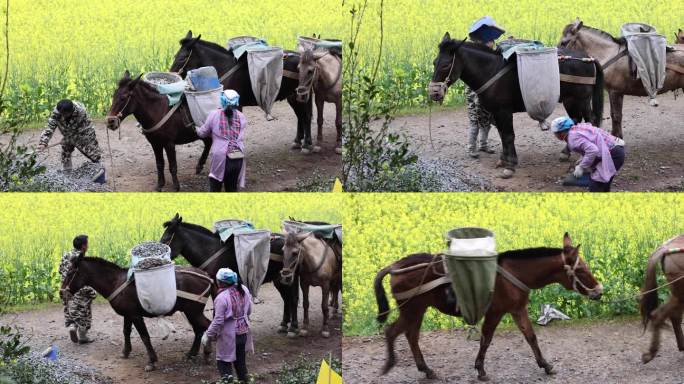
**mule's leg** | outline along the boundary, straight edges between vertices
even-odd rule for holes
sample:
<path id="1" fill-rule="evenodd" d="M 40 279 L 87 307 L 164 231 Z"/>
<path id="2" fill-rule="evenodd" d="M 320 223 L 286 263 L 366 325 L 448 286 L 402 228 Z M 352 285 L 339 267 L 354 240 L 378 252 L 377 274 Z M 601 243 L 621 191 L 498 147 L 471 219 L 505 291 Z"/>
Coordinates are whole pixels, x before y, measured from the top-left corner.
<path id="1" fill-rule="evenodd" d="M 424 314 L 424 312 L 419 314 L 414 314 L 409 318 L 405 334 L 407 339 L 418 370 L 425 373 L 428 379 L 435 379 L 437 376 L 427 365 L 420 349 L 419 344 L 420 329 Z"/>
<path id="2" fill-rule="evenodd" d="M 660 333 L 663 322 L 677 311 L 681 314 L 681 305 L 676 297 L 670 296 L 667 302 L 656 309 L 651 314 L 651 322 L 652 338 L 649 350 L 642 355 L 642 362 L 645 364 L 651 361 L 656 355 L 660 346 Z"/>
<path id="3" fill-rule="evenodd" d="M 174 189 L 176 192 L 180 191 L 180 185 L 177 174 L 177 163 L 175 145 L 174 143 L 169 143 L 165 148 L 169 164 L 169 170 L 171 174 L 174 187 Z"/>
<path id="4" fill-rule="evenodd" d="M 196 167 L 196 174 L 199 175 L 202 171 L 203 169 L 209 154 L 212 143 L 212 139 L 210 138 L 205 138 L 207 139 L 202 139 L 204 146 L 203 151 L 199 159 L 198 163 Z"/>
<path id="5" fill-rule="evenodd" d="M 303 282 L 301 285 L 303 304 L 303 326 L 299 333 L 301 336 L 305 336 L 308 334 L 309 324 L 309 285 Z"/>
<path id="6" fill-rule="evenodd" d="M 144 318 L 141 317 L 133 319 L 133 323 L 145 346 L 148 354 L 148 363 L 144 370 L 148 372 L 155 370 L 155 364 L 158 360 L 156 353 L 153 348 L 151 343 L 150 336 L 147 329 L 143 319 Z"/>
<path id="7" fill-rule="evenodd" d="M 329 304 L 330 286 L 329 282 L 324 282 L 321 287 L 322 291 L 321 306 L 323 317 L 323 324 L 321 334 L 324 338 L 330 337 L 329 326 Z"/>
<path id="8" fill-rule="evenodd" d="M 622 117 L 623 103 L 624 95 L 616 92 L 609 92 L 609 97 L 611 109 L 612 131 L 612 135 L 622 138 L 623 136 L 622 127 L 621 125 L 622 121 Z"/>
<path id="9" fill-rule="evenodd" d="M 675 313 L 670 316 L 670 319 L 672 324 L 676 339 L 677 344 L 679 351 L 684 351 L 684 335 L 682 331 L 682 325 L 681 327 L 682 319 L 682 314 L 680 311 L 676 311 Z"/>
<path id="10" fill-rule="evenodd" d="M 163 153 L 164 147 L 160 144 L 156 143 L 152 145 L 154 152 L 158 178 L 156 190 L 159 192 L 161 192 L 165 184 L 165 180 L 164 171 L 165 167 Z"/>
<path id="11" fill-rule="evenodd" d="M 273 282 L 275 287 L 279 293 L 283 301 L 283 315 L 281 323 L 279 328 L 277 332 L 280 333 L 287 333 L 287 329 L 290 318 L 289 307 L 290 309 L 289 302 L 290 298 L 289 297 L 289 292 L 288 287 L 283 284 L 279 283 L 277 279 Z"/>
<path id="12" fill-rule="evenodd" d="M 323 131 L 324 121 L 324 113 L 323 115 L 325 103 L 323 96 L 316 93 L 315 96 L 315 101 L 317 112 L 317 140 L 316 147 L 314 147 L 314 152 L 319 152 L 324 141 Z"/>
<path id="13" fill-rule="evenodd" d="M 132 320 L 128 317 L 124 317 L 123 334 L 124 332 L 124 348 L 122 352 L 122 356 L 125 360 L 128 358 L 132 349 L 131 342 L 130 338 L 132 330 Z"/>
<path id="14" fill-rule="evenodd" d="M 387 359 L 382 371 L 383 375 L 389 372 L 391 368 L 395 366 L 396 362 L 396 357 L 394 349 L 394 343 L 396 339 L 400 334 L 405 332 L 406 323 L 404 314 L 400 312 L 399 318 L 393 323 L 387 326 L 384 330 L 387 349 Z"/>
<path id="15" fill-rule="evenodd" d="M 518 311 L 511 313 L 512 316 L 518 327 L 525 337 L 533 352 L 538 365 L 545 370 L 546 374 L 553 374 L 553 366 L 544 359 L 538 344 L 537 338 L 532 326 L 531 322 L 528 316 L 528 312 L 526 306 Z"/>
<path id="16" fill-rule="evenodd" d="M 288 96 L 287 101 L 295 113 L 297 118 L 297 132 L 291 149 L 301 149 L 301 142 L 303 138 L 303 126 L 302 121 L 303 117 L 301 109 L 295 95 L 293 95 L 289 97 Z"/>
<path id="17" fill-rule="evenodd" d="M 478 372 L 478 379 L 482 381 L 488 381 L 489 379 L 484 368 L 484 362 L 487 350 L 490 344 L 494 334 L 494 332 L 504 314 L 505 313 L 496 313 L 492 311 L 486 314 L 484 320 L 482 327 L 482 336 L 480 340 L 480 347 L 475 363 L 475 368 Z"/>
<path id="18" fill-rule="evenodd" d="M 342 129 L 343 131 L 342 116 L 343 116 L 342 109 L 343 107 L 341 93 L 339 97 L 335 102 L 336 110 L 336 117 L 335 124 L 337 133 L 336 146 L 335 152 L 342 155 L 342 135 L 343 137 Z"/>
<path id="19" fill-rule="evenodd" d="M 184 312 L 186 318 L 190 324 L 193 329 L 194 335 L 194 339 L 190 351 L 186 353 L 186 359 L 190 359 L 193 357 L 197 356 L 201 342 L 201 339 L 206 328 L 203 329 L 202 325 L 199 320 L 196 314 L 192 313 Z"/>
<path id="20" fill-rule="evenodd" d="M 513 128 L 513 117 L 511 112 L 503 110 L 498 112 L 495 116 L 496 124 L 502 143 L 503 148 L 500 160 L 498 165 L 504 168 L 501 177 L 506 179 L 512 177 L 518 163 L 518 159 L 515 147 L 515 134 Z"/>
<path id="21" fill-rule="evenodd" d="M 294 280 L 288 291 L 289 299 L 289 312 L 290 316 L 289 320 L 290 322 L 290 326 L 288 330 L 288 337 L 295 337 L 299 333 L 298 318 L 299 289 L 299 276 L 296 274 Z"/>

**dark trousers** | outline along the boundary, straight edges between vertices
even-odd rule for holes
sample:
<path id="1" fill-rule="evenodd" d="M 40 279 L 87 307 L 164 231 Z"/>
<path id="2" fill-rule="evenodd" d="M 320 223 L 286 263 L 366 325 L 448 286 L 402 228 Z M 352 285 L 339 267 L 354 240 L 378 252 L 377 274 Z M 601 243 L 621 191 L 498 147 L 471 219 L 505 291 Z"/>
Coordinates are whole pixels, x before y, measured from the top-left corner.
<path id="1" fill-rule="evenodd" d="M 221 192 L 224 187 L 226 192 L 237 192 L 238 190 L 239 177 L 244 159 L 230 159 L 226 158 L 224 177 L 222 182 L 210 177 L 209 178 L 209 188 L 210 192 Z"/>
<path id="2" fill-rule="evenodd" d="M 624 163 L 625 157 L 625 151 L 623 146 L 615 146 L 611 151 L 611 155 L 616 171 L 620 170 Z M 592 179 L 590 180 L 589 189 L 590 192 L 610 192 L 612 183 L 614 176 L 606 183 L 598 182 Z"/>
<path id="3" fill-rule="evenodd" d="M 246 383 L 248 382 L 248 373 L 246 363 L 246 350 L 247 334 L 245 334 L 236 336 L 236 361 L 231 363 L 217 360 L 218 371 L 222 378 L 227 378 L 232 375 L 234 366 L 239 381 Z"/>

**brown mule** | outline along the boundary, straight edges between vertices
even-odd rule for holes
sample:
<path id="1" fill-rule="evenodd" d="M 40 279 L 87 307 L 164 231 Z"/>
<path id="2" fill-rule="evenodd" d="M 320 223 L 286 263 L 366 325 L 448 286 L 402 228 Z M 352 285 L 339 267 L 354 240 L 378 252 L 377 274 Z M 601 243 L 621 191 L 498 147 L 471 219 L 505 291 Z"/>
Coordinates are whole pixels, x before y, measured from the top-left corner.
<path id="1" fill-rule="evenodd" d="M 675 35 L 675 44 L 684 44 L 684 31 L 681 29 L 679 29 L 677 33 Z"/>
<path id="2" fill-rule="evenodd" d="M 107 299 L 116 313 L 124 317 L 124 348 L 122 354 L 122 358 L 128 358 L 132 349 L 130 338 L 133 325 L 136 329 L 147 349 L 148 361 L 145 370 L 150 371 L 154 370 L 157 356 L 152 346 L 149 333 L 144 322 L 144 317 L 155 317 L 146 312 L 140 305 L 134 283 L 125 286 L 127 279 L 128 270 L 106 260 L 98 258 L 81 256 L 75 260 L 62 284 L 60 293 L 64 298 L 68 298 L 72 292 L 76 292 L 84 286 L 90 286 L 101 295 Z M 211 323 L 204 315 L 205 304 L 209 296 L 214 294 L 216 288 L 209 277 L 200 269 L 189 267 L 176 267 L 176 283 L 177 289 L 196 296 L 196 301 L 179 297 L 173 309 L 165 317 L 179 311 L 183 312 L 193 329 L 195 337 L 192 347 L 186 355 L 188 359 L 197 355 L 203 334 Z M 205 361 L 209 357 L 205 354 Z"/>
<path id="3" fill-rule="evenodd" d="M 573 247 L 570 238 L 566 232 L 563 242 L 563 248 L 535 248 L 511 251 L 499 254 L 498 262 L 499 266 L 517 278 L 522 284 L 530 289 L 539 289 L 554 283 L 559 283 L 567 289 L 576 291 L 593 299 L 600 299 L 603 289 L 602 285 L 597 282 L 586 264 L 579 255 L 579 246 Z M 460 312 L 453 297 L 453 291 L 449 283 L 444 283 L 438 287 L 404 300 L 398 300 L 399 318 L 385 329 L 388 356 L 382 372 L 387 373 L 396 363 L 394 348 L 394 340 L 403 332 L 407 338 L 418 370 L 424 372 L 428 378 L 435 378 L 436 374 L 426 364 L 418 343 L 420 330 L 424 314 L 429 307 L 433 307 L 446 314 L 453 316 L 460 316 Z M 479 379 L 484 381 L 488 380 L 484 367 L 485 354 L 491 342 L 495 329 L 504 315 L 510 313 L 533 351 L 537 364 L 549 374 L 553 373 L 553 367 L 543 357 L 528 315 L 527 307 L 529 299 L 529 291 L 524 290 L 507 278 L 497 274 L 492 300 L 484 318 L 480 348 L 475 364 Z M 374 284 L 379 310 L 378 321 L 383 324 L 387 319 L 389 312 L 389 304 L 382 283 L 384 276 L 391 273 L 390 284 L 393 295 L 405 292 L 440 278 L 446 274 L 440 257 L 429 254 L 414 254 L 396 262 L 378 272 Z M 393 273 L 400 269 L 407 272 Z M 419 267 L 427 263 L 428 267 Z"/>
<path id="4" fill-rule="evenodd" d="M 649 350 L 642 355 L 642 363 L 648 363 L 656 356 L 660 346 L 660 332 L 665 320 L 669 318 L 671 321 L 679 351 L 684 351 L 684 335 L 682 331 L 682 314 L 684 310 L 684 235 L 679 235 L 660 246 L 649 258 L 644 285 L 642 291 L 647 293 L 643 294 L 640 301 L 640 309 L 645 330 L 650 324 L 652 332 L 652 338 Z M 659 262 L 669 285 L 671 296 L 665 304 L 659 307 L 656 275 Z"/>
<path id="5" fill-rule="evenodd" d="M 632 78 L 628 57 L 624 56 L 611 63 L 616 58 L 627 49 L 625 38 L 616 38 L 604 31 L 584 25 L 579 19 L 564 28 L 559 47 L 582 50 L 599 61 L 603 67 L 605 82 L 605 87 L 609 94 L 611 108 L 612 134 L 618 137 L 623 137 L 622 126 L 622 112 L 624 95 L 648 96 L 641 80 Z M 684 88 L 684 51 L 675 50 L 666 54 L 666 76 L 663 87 L 658 93 L 660 94 Z"/>

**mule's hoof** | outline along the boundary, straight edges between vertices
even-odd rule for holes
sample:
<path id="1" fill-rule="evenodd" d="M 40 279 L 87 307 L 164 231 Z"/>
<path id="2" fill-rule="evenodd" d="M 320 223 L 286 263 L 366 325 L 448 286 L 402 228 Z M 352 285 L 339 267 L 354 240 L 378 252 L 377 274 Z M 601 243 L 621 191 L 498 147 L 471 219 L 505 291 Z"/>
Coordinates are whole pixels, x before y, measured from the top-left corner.
<path id="1" fill-rule="evenodd" d="M 655 356 L 655 353 L 653 353 L 647 352 L 642 355 L 642 363 L 645 364 L 646 364 L 653 360 Z"/>
<path id="2" fill-rule="evenodd" d="M 330 336 L 330 332 L 328 331 L 322 331 L 321 334 L 323 338 L 329 338 Z"/>
<path id="3" fill-rule="evenodd" d="M 301 153 L 307 155 L 311 153 L 312 152 L 310 148 L 303 147 L 301 150 Z"/>
<path id="4" fill-rule="evenodd" d="M 426 376 L 426 378 L 433 380 L 438 378 L 435 372 L 432 370 L 428 368 L 425 372 Z"/>
<path id="5" fill-rule="evenodd" d="M 485 374 L 486 375 L 478 375 L 478 380 L 481 381 L 486 382 L 490 380 L 489 376 Z"/>
<path id="6" fill-rule="evenodd" d="M 504 164 L 502 160 L 498 160 L 495 167 L 498 168 L 504 167 Z"/>
<path id="7" fill-rule="evenodd" d="M 503 179 L 508 179 L 512 178 L 515 173 L 516 172 L 512 169 L 507 168 L 505 169 L 504 169 L 500 177 Z"/>
<path id="8" fill-rule="evenodd" d="M 200 166 L 196 167 L 196 173 L 194 174 L 199 175 L 202 173 L 203 167 L 198 167 Z"/>
<path id="9" fill-rule="evenodd" d="M 154 364 L 149 364 L 145 366 L 145 372 L 150 372 L 155 370 L 156 368 Z"/>
<path id="10" fill-rule="evenodd" d="M 287 327 L 287 326 L 282 325 L 278 328 L 277 333 L 282 334 L 287 333 L 288 328 Z"/>
<path id="11" fill-rule="evenodd" d="M 163 186 L 158 186 L 155 188 L 156 192 L 162 192 L 163 190 Z"/>
<path id="12" fill-rule="evenodd" d="M 308 334 L 308 330 L 304 329 L 303 329 L 299 331 L 299 336 L 304 337 L 306 337 Z"/>
<path id="13" fill-rule="evenodd" d="M 553 365 L 547 363 L 546 366 L 544 366 L 545 373 L 548 375 L 554 375 L 555 373 Z"/>
<path id="14" fill-rule="evenodd" d="M 657 99 L 654 98 L 649 100 L 649 105 L 653 107 L 657 107 L 659 104 L 657 100 Z"/>
<path id="15" fill-rule="evenodd" d="M 313 147 L 313 153 L 320 153 L 322 149 L 320 146 L 317 145 Z"/>
<path id="16" fill-rule="evenodd" d="M 287 337 L 290 338 L 295 338 L 299 335 L 295 332 L 287 332 Z"/>
<path id="17" fill-rule="evenodd" d="M 559 161 L 562 162 L 569 162 L 570 158 L 570 154 L 566 153 L 561 153 L 559 156 Z"/>
<path id="18" fill-rule="evenodd" d="M 340 147 L 336 147 L 335 149 L 335 153 L 341 155 L 343 154 L 343 149 Z"/>
<path id="19" fill-rule="evenodd" d="M 128 359 L 130 354 L 131 353 L 125 353 L 125 352 L 121 354 L 121 358 L 124 359 Z"/>
<path id="20" fill-rule="evenodd" d="M 298 150 L 302 148 L 301 144 L 296 142 L 291 145 L 291 149 L 296 150 Z"/>

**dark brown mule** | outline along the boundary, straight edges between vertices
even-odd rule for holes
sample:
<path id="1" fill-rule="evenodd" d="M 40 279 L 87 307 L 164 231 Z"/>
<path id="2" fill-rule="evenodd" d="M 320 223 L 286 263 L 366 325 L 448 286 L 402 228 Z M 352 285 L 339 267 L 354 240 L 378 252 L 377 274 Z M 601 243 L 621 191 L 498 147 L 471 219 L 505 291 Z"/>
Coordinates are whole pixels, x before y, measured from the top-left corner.
<path id="1" fill-rule="evenodd" d="M 158 359 L 151 343 L 149 334 L 144 321 L 144 317 L 156 317 L 146 312 L 139 303 L 135 283 L 129 284 L 115 295 L 116 291 L 126 283 L 128 270 L 104 259 L 89 257 L 79 257 L 74 262 L 62 284 L 61 290 L 68 298 L 71 292 L 76 292 L 84 286 L 90 286 L 107 299 L 116 313 L 124 317 L 124 348 L 122 354 L 122 358 L 128 358 L 132 349 L 130 338 L 133 324 L 146 347 L 148 357 L 148 363 L 144 370 L 150 371 L 155 369 L 155 363 Z M 177 311 L 183 312 L 193 329 L 195 337 L 191 349 L 186 355 L 189 358 L 197 356 L 202 336 L 211 323 L 204 315 L 205 303 L 179 297 L 174 308 L 166 316 L 171 315 Z M 211 280 L 203 271 L 190 267 L 176 267 L 176 285 L 178 290 L 198 295 L 198 298 L 207 298 L 216 290 Z"/>
<path id="2" fill-rule="evenodd" d="M 608 33 L 601 30 L 584 25 L 582 21 L 578 20 L 576 22 L 568 25 L 564 28 L 559 47 L 582 50 L 599 61 L 603 67 L 605 80 L 605 87 L 609 94 L 611 108 L 612 134 L 619 137 L 623 137 L 622 126 L 622 112 L 624 95 L 643 96 L 648 96 L 641 81 L 632 77 L 629 62 L 628 55 L 620 56 L 627 49 L 625 38 L 617 39 Z M 667 67 L 666 76 L 663 88 L 658 92 L 659 94 L 684 88 L 684 51 L 675 50 L 666 54 Z M 617 57 L 616 61 L 609 63 Z"/>
<path id="3" fill-rule="evenodd" d="M 141 79 L 142 75 L 135 79 L 131 79 L 129 71 L 126 71 L 123 77 L 119 82 L 118 87 L 113 96 L 112 105 L 107 117 L 107 128 L 114 130 L 118 129 L 122 120 L 132 114 L 141 125 L 143 134 L 153 148 L 157 169 L 158 180 L 156 190 L 161 191 L 165 184 L 163 151 L 166 151 L 169 164 L 169 168 L 175 191 L 180 191 L 180 185 L 177 175 L 177 164 L 175 146 L 190 143 L 200 139 L 196 133 L 194 123 L 184 98 L 181 100 L 181 104 L 160 127 L 156 127 L 172 109 L 169 105 L 168 98 Z M 201 172 L 207 159 L 211 144 L 211 138 L 201 139 L 204 143 L 204 148 L 196 167 L 197 175 Z"/>
<path id="4" fill-rule="evenodd" d="M 684 31 L 681 29 L 679 29 L 677 33 L 675 35 L 675 44 L 684 44 Z"/>
<path id="5" fill-rule="evenodd" d="M 603 289 L 590 272 L 587 265 L 579 255 L 579 246 L 573 247 L 570 238 L 566 232 L 563 241 L 563 248 L 536 248 L 510 251 L 499 254 L 498 265 L 513 275 L 530 289 L 539 289 L 557 282 L 566 288 L 588 296 L 593 299 L 599 299 Z M 449 282 L 435 288 L 404 300 L 398 300 L 399 316 L 395 322 L 386 327 L 385 331 L 388 355 L 382 374 L 388 372 L 396 363 L 394 348 L 394 341 L 402 332 L 407 337 L 417 368 L 429 377 L 434 379 L 436 375 L 426 364 L 418 343 L 421 324 L 426 310 L 431 306 L 450 316 L 460 316 L 460 312 L 453 298 L 454 294 Z M 553 367 L 543 357 L 528 315 L 529 292 L 524 290 L 510 280 L 498 273 L 492 300 L 484 318 L 480 348 L 475 364 L 480 381 L 488 379 L 484 366 L 485 355 L 497 326 L 504 315 L 509 312 L 531 347 L 538 365 L 551 375 Z M 396 262 L 379 271 L 374 282 L 374 287 L 379 309 L 378 322 L 385 323 L 389 313 L 389 304 L 382 283 L 384 276 L 391 274 L 390 284 L 393 295 L 411 290 L 425 283 L 441 278 L 445 273 L 441 257 L 428 254 L 414 254 Z M 425 264 L 432 264 L 428 269 Z"/>
<path id="6" fill-rule="evenodd" d="M 681 325 L 684 306 L 684 235 L 679 235 L 660 246 L 649 258 L 644 285 L 642 291 L 647 293 L 641 296 L 640 308 L 645 330 L 650 324 L 652 332 L 652 338 L 649 350 L 642 355 L 642 362 L 647 363 L 656 357 L 660 344 L 660 332 L 665 320 L 669 318 L 671 321 L 679 351 L 684 351 L 684 336 Z M 659 307 L 658 293 L 656 289 L 657 283 L 656 277 L 658 264 L 660 264 L 668 283 L 671 295 L 667 302 Z"/>

